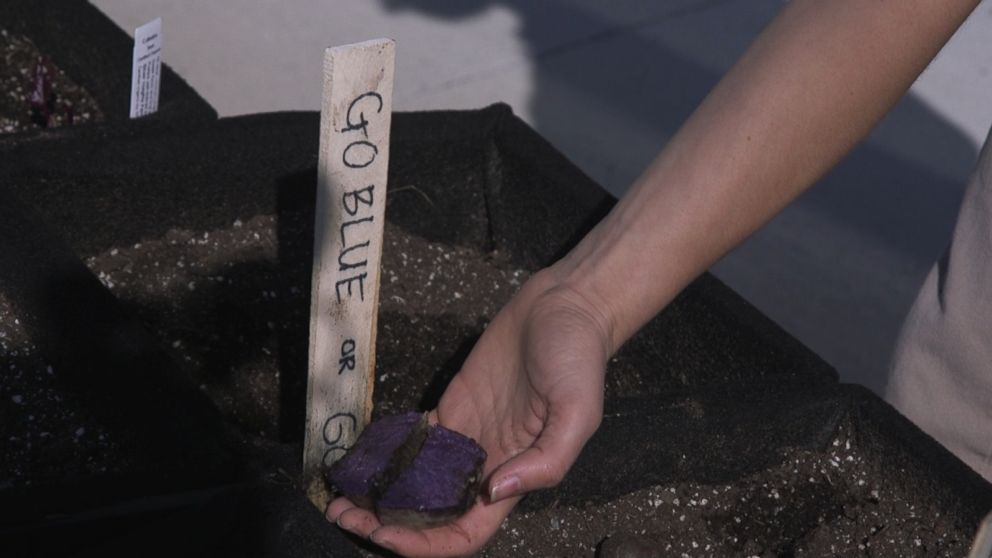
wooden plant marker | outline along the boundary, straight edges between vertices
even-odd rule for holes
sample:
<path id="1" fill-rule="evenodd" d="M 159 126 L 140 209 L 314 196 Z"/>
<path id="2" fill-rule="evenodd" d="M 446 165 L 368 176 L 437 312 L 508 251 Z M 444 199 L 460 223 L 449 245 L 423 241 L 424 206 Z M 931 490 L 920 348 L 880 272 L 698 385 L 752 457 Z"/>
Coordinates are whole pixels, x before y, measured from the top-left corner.
<path id="1" fill-rule="evenodd" d="M 375 345 L 391 117 L 395 42 L 387 39 L 379 39 L 325 50 L 316 207 L 313 274 L 312 281 L 306 428 L 303 461 L 304 480 L 309 499 L 323 511 L 330 497 L 322 473 L 351 447 L 371 417 L 375 362 Z"/>

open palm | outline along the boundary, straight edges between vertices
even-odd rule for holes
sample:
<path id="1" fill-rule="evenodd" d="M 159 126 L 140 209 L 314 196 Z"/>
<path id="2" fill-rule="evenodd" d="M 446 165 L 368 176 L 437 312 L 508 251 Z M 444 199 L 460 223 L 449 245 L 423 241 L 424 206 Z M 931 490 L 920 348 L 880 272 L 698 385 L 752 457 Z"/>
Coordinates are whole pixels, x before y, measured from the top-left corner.
<path id="1" fill-rule="evenodd" d="M 423 530 L 381 525 L 373 514 L 342 498 L 329 504 L 327 516 L 342 527 L 405 556 L 460 556 L 476 552 L 492 535 L 524 493 L 559 483 L 601 421 L 605 363 L 609 353 L 607 326 L 580 296 L 558 284 L 547 271 L 535 275 L 493 320 L 447 388 L 431 418 L 442 425 L 475 438 L 489 453 L 484 472 L 488 496 L 479 499 L 469 512 L 449 525 Z"/>

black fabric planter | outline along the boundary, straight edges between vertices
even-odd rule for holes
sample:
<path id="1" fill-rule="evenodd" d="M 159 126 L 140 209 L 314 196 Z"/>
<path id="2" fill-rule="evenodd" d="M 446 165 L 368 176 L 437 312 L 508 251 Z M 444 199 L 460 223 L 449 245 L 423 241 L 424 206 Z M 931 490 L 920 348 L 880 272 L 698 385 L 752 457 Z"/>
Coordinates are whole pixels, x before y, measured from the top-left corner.
<path id="1" fill-rule="evenodd" d="M 282 375 L 281 435 L 260 437 L 230 427 L 184 376 L 184 370 L 146 332 L 128 337 L 117 356 L 102 336 L 120 330 L 155 329 L 133 301 L 116 296 L 88 273 L 80 260 L 187 231 L 193 239 L 265 216 L 280 249 L 275 259 L 251 262 L 248 272 L 297 284 L 300 295 L 284 303 L 306 315 L 318 114 L 296 113 L 238 117 L 188 129 L 138 133 L 127 123 L 82 128 L 59 138 L 18 142 L 2 151 L 6 202 L 4 259 L 26 263 L 3 266 L 0 284 L 59 379 L 51 389 L 94 390 L 97 402 L 125 398 L 131 390 L 154 390 L 169 399 L 156 422 L 141 421 L 129 405 L 96 415 L 122 433 L 123 450 L 139 456 L 113 475 L 23 476 L 5 490 L 4 532 L 30 551 L 59 532 L 97 545 L 119 544 L 121 523 L 135 541 L 153 537 L 160 513 L 184 519 L 168 529 L 193 529 L 195 518 L 216 506 L 249 511 L 192 537 L 211 548 L 237 548 L 246 529 L 271 536 L 270 555 L 281 555 L 300 539 L 343 556 L 353 548 L 286 482 L 274 500 L 264 478 L 297 470 L 302 378 L 305 373 L 305 323 L 294 324 L 283 337 L 302 337 L 279 346 L 289 355 L 265 356 Z M 610 387 L 606 420 L 560 488 L 531 495 L 511 522 L 564 507 L 591 509 L 648 487 L 747 484 L 782 465 L 794 452 L 827 456 L 840 436 L 873 476 L 866 479 L 872 490 L 898 495 L 919 510 L 938 510 L 954 528 L 955 548 L 961 549 L 992 499 L 988 485 L 874 396 L 862 389 L 838 384 L 832 369 L 714 278 L 705 274 L 616 356 L 609 374 L 624 381 Z M 472 251 L 504 253 L 512 266 L 533 270 L 557 257 L 610 207 L 612 200 L 502 106 L 477 111 L 395 115 L 387 219 L 404 234 Z M 758 549 L 785 552 L 823 518 L 839 517 L 875 498 L 841 473 L 836 482 L 809 495 L 796 492 L 790 505 L 811 517 L 797 522 L 768 510 L 750 509 L 764 529 L 739 527 L 734 545 L 723 527 L 707 535 L 730 552 Z M 62 298 L 52 298 L 47 275 L 69 269 L 78 280 Z M 463 337 L 440 345 L 446 359 L 471 343 L 473 331 L 462 331 Z M 125 381 L 128 366 L 146 366 L 151 354 L 159 373 Z M 272 522 L 305 517 L 289 534 L 276 535 Z M 161 442 L 150 450 L 137 442 L 149 431 Z M 234 289 L 226 303 L 253 306 Z M 441 373 L 431 384 L 435 390 L 446 380 Z M 87 348 L 100 343 L 108 349 L 95 353 Z M 71 519 L 53 522 L 53 511 Z M 199 442 L 183 433 L 198 431 Z M 75 309 L 76 298 L 90 303 Z"/>
<path id="2" fill-rule="evenodd" d="M 99 11 L 85 0 L 61 0 L 57 2 L 38 2 L 30 0 L 5 0 L 0 6 L 0 27 L 12 33 L 25 35 L 47 56 L 74 80 L 92 94 L 100 107 L 107 121 L 124 122 L 129 119 L 129 103 L 133 39 Z M 210 121 L 217 118 L 217 112 L 168 66 L 163 65 L 161 76 L 161 92 L 158 112 L 143 119 L 151 125 L 186 126 L 194 122 Z"/>
<path id="3" fill-rule="evenodd" d="M 319 114 L 277 113 L 222 119 L 172 72 L 164 73 L 162 111 L 137 122 L 125 118 L 131 41 L 86 2 L 16 2 L 0 6 L 0 22 L 28 35 L 99 99 L 109 117 L 104 124 L 0 137 L 0 367 L 0 441 L 0 544 L 5 556 L 196 554 L 275 556 L 359 556 L 358 543 L 342 535 L 306 501 L 296 479 L 300 465 Z M 493 540 L 487 554 L 587 555 L 606 537 L 637 533 L 655 548 L 674 555 L 963 555 L 979 518 L 992 506 L 992 487 L 875 396 L 860 387 L 839 384 L 832 368 L 711 275 L 702 275 L 610 361 L 605 421 L 561 486 L 527 497 Z M 380 321 L 376 400 L 380 412 L 431 407 L 497 307 L 525 275 L 558 258 L 615 202 L 509 110 L 500 104 L 479 111 L 394 114 Z M 450 256 L 480 271 L 465 288 L 439 277 Z"/>

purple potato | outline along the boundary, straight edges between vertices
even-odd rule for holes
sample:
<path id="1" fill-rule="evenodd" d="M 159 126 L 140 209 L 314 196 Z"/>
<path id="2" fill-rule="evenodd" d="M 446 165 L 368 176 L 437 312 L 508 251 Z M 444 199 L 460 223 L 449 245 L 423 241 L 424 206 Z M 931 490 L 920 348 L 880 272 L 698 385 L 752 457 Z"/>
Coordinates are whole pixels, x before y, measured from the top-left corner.
<path id="1" fill-rule="evenodd" d="M 382 524 L 398 524 L 416 527 L 431 527 L 450 522 L 466 512 L 475 501 L 482 475 L 482 468 L 487 456 L 486 452 L 472 439 L 442 426 L 434 426 L 429 429 L 425 442 L 410 465 L 406 467 L 385 487 L 376 503 L 376 512 Z"/>
<path id="2" fill-rule="evenodd" d="M 427 435 L 427 422 L 425 413 L 410 412 L 404 414 L 388 416 L 371 423 L 365 428 L 352 448 L 327 471 L 327 479 L 339 492 L 360 507 L 372 509 L 384 483 L 406 468 L 413 459 Z"/>

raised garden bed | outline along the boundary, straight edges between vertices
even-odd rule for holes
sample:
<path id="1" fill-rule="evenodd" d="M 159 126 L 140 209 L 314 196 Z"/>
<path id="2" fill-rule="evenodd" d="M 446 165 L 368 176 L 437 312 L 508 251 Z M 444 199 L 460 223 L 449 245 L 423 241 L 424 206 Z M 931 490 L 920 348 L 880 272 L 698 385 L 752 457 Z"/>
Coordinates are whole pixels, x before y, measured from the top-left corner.
<path id="1" fill-rule="evenodd" d="M 150 541 L 162 553 L 356 556 L 372 551 L 343 535 L 307 502 L 299 486 L 318 121 L 315 113 L 268 114 L 228 119 L 191 118 L 182 125 L 115 119 L 111 110 L 105 123 L 52 132 L 27 132 L 0 140 L 0 309 L 0 413 L 0 546 L 18 555 L 109 554 L 147 550 Z M 992 506 L 991 486 L 865 389 L 839 384 L 833 369 L 714 278 L 705 274 L 610 361 L 605 421 L 562 486 L 527 497 L 482 555 L 581 556 L 627 544 L 674 556 L 829 555 L 964 556 L 978 519 Z M 509 111 L 500 105 L 480 111 L 397 114 L 394 118 L 378 341 L 376 414 L 431 407 L 489 320 L 532 271 L 557 257 L 611 206 L 612 200 Z"/>
<path id="2" fill-rule="evenodd" d="M 31 536 L 56 528 L 44 520 L 54 509 L 64 514 L 184 491 L 217 506 L 212 485 L 237 486 L 252 499 L 260 478 L 277 482 L 302 516 L 344 556 L 343 540 L 294 490 L 302 425 L 317 114 L 273 114 L 222 120 L 207 126 L 135 139 L 126 126 L 83 129 L 64 139 L 20 144 L 5 151 L 4 180 L 23 206 L 7 219 L 5 259 L 22 261 L 3 272 L 5 365 L 18 371 L 3 378 L 6 495 L 35 500 Z M 610 362 L 605 423 L 562 486 L 527 498 L 486 552 L 581 555 L 611 536 L 643 533 L 654 546 L 692 555 L 897 552 L 913 555 L 963 555 L 978 520 L 992 500 L 989 486 L 869 392 L 837 383 L 832 369 L 708 274 L 697 281 Z M 430 407 L 494 312 L 535 268 L 555 257 L 608 207 L 611 201 L 502 106 L 478 112 L 395 115 L 375 397 L 377 414 Z M 130 359 L 146 351 L 162 357 L 161 376 L 177 379 L 161 412 L 192 413 L 212 424 L 211 404 L 222 411 L 215 437 L 234 457 L 192 444 L 173 463 L 140 443 L 146 427 L 178 438 L 197 424 L 132 422 L 91 402 L 125 395 L 151 379 L 123 379 L 80 361 L 108 359 L 74 346 L 73 339 L 100 344 L 92 321 L 138 324 L 150 333 Z M 33 272 L 84 266 L 92 275 L 69 285 L 79 291 L 52 290 Z M 253 519 L 241 517 L 212 534 L 211 544 L 228 544 Z M 46 502 L 42 495 L 76 493 L 96 480 L 110 488 L 99 495 Z M 136 476 L 165 481 L 121 483 Z M 196 457 L 208 458 L 207 476 Z M 61 332 L 43 334 L 57 322 Z"/>

